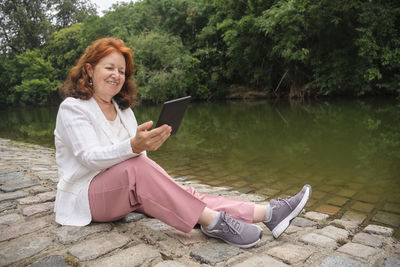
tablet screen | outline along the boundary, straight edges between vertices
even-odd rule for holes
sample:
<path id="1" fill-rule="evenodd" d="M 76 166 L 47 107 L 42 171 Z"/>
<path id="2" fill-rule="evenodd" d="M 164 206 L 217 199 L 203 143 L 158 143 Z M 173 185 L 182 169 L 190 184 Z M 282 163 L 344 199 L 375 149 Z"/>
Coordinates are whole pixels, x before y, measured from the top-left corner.
<path id="1" fill-rule="evenodd" d="M 184 97 L 165 102 L 164 103 L 156 125 L 156 127 L 163 126 L 161 125 L 166 124 L 172 127 L 171 135 L 174 135 L 178 130 L 179 126 L 181 122 L 186 109 L 190 101 L 191 97 L 192 96 L 188 96 Z"/>

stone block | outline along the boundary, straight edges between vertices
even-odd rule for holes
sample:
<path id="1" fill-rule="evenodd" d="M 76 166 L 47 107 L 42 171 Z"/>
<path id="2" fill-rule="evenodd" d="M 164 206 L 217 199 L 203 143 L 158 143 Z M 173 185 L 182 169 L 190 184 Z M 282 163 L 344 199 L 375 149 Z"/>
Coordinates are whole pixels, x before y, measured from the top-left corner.
<path id="1" fill-rule="evenodd" d="M 29 240 L 25 240 L 18 242 L 14 242 L 11 244 L 4 244 L 0 249 L 0 266 L 6 266 L 10 265 L 19 261 L 30 257 L 42 251 L 48 247 L 52 244 L 52 239 L 45 237 L 35 237 Z"/>
<path id="2" fill-rule="evenodd" d="M 0 225 L 7 225 L 17 221 L 21 219 L 22 217 L 21 215 L 14 213 L 10 213 L 12 214 L 8 214 L 1 216 L 0 217 Z"/>
<path id="3" fill-rule="evenodd" d="M 31 187 L 39 184 L 38 182 L 32 179 L 33 180 L 28 180 L 16 183 L 7 183 L 0 186 L 0 190 L 4 191 L 5 192 L 12 192 L 29 187 Z"/>
<path id="4" fill-rule="evenodd" d="M 350 198 L 354 196 L 357 192 L 358 191 L 347 189 L 342 189 L 338 191 L 337 194 L 337 195 L 345 197 L 349 197 Z"/>
<path id="5" fill-rule="evenodd" d="M 22 224 L 15 224 L 13 225 L 0 230 L 0 242 L 12 239 L 26 234 L 31 233 L 44 228 L 49 225 L 48 218 L 43 217 L 41 218 L 21 223 Z"/>
<path id="6" fill-rule="evenodd" d="M 312 227 L 316 225 L 317 223 L 313 221 L 300 217 L 297 217 L 292 220 L 291 225 L 297 226 L 300 227 Z"/>
<path id="7" fill-rule="evenodd" d="M 16 204 L 15 204 L 11 202 L 3 202 L 5 203 L 0 203 L 0 212 L 7 211 L 5 210 L 15 209 L 17 207 Z"/>
<path id="8" fill-rule="evenodd" d="M 400 205 L 398 204 L 391 203 L 387 203 L 385 204 L 383 209 L 386 211 L 394 213 L 400 213 Z"/>
<path id="9" fill-rule="evenodd" d="M 366 219 L 366 215 L 362 214 L 358 212 L 350 211 L 346 211 L 348 212 L 345 212 L 341 219 L 343 220 L 352 221 L 356 222 L 356 223 L 360 224 Z"/>
<path id="10" fill-rule="evenodd" d="M 352 259 L 342 256 L 328 256 L 320 263 L 319 267 L 366 267 L 366 265 L 362 263 Z"/>
<path id="11" fill-rule="evenodd" d="M 155 265 L 154 267 L 184 267 L 187 266 L 177 261 L 173 260 L 165 260 L 167 261 L 163 261 Z"/>
<path id="12" fill-rule="evenodd" d="M 144 214 L 136 212 L 132 212 L 128 214 L 121 220 L 126 223 L 135 222 L 140 220 L 146 217 Z"/>
<path id="13" fill-rule="evenodd" d="M 167 232 L 166 234 L 180 241 L 183 245 L 187 245 L 197 243 L 201 243 L 206 242 L 207 239 L 206 238 L 204 234 L 198 229 L 192 229 L 191 232 L 187 233 L 184 233 L 180 231 L 174 229 L 172 230 Z"/>
<path id="14" fill-rule="evenodd" d="M 336 241 L 330 238 L 319 234 L 314 233 L 310 233 L 303 236 L 299 239 L 300 241 L 306 244 L 310 244 L 315 246 L 320 247 L 331 249 L 335 249 L 337 246 L 337 245 Z"/>
<path id="15" fill-rule="evenodd" d="M 311 211 L 306 213 L 305 212 L 304 217 L 314 221 L 322 221 L 327 219 L 328 217 L 329 219 L 329 215 L 325 214 L 324 214 L 317 212 L 316 212 Z"/>
<path id="16" fill-rule="evenodd" d="M 353 243 L 357 243 L 373 247 L 379 248 L 383 246 L 383 240 L 381 237 L 365 233 L 358 233 L 353 237 L 352 241 Z"/>
<path id="17" fill-rule="evenodd" d="M 110 233 L 94 239 L 86 240 L 75 245 L 69 248 L 68 252 L 72 255 L 77 258 L 81 261 L 86 261 L 94 259 L 99 257 L 110 252 L 111 251 L 121 247 L 127 244 L 131 240 L 127 236 L 116 233 Z"/>
<path id="18" fill-rule="evenodd" d="M 365 227 L 363 231 L 369 233 L 383 236 L 388 237 L 389 237 L 393 236 L 394 232 L 394 229 L 382 226 L 370 224 L 366 227 Z"/>
<path id="19" fill-rule="evenodd" d="M 207 244 L 201 247 L 190 252 L 190 256 L 201 263 L 213 265 L 217 264 L 217 263 L 225 261 L 244 252 L 240 248 L 236 247 L 223 243 L 216 243 L 214 244 Z"/>
<path id="20" fill-rule="evenodd" d="M 34 196 L 29 196 L 25 198 L 19 199 L 18 198 L 18 203 L 23 205 L 32 204 L 55 200 L 56 195 L 56 191 L 50 191 L 48 192 L 40 193 Z"/>
<path id="21" fill-rule="evenodd" d="M 321 199 L 325 197 L 326 195 L 326 193 L 325 192 L 317 191 L 315 193 L 314 189 L 311 196 L 311 198 L 316 199 Z M 296 193 L 297 195 L 297 192 Z"/>
<path id="22" fill-rule="evenodd" d="M 349 235 L 349 232 L 346 230 L 329 225 L 317 231 L 318 234 L 323 235 L 337 241 L 340 239 L 347 239 Z"/>
<path id="23" fill-rule="evenodd" d="M 100 223 L 98 224 L 91 224 L 87 226 L 80 227 L 76 226 L 62 226 L 52 231 L 56 236 L 58 241 L 63 244 L 69 244 L 77 241 L 84 237 L 91 235 L 95 233 L 103 232 L 107 232 L 111 231 L 112 227 L 110 224 Z"/>
<path id="24" fill-rule="evenodd" d="M 381 223 L 392 226 L 397 227 L 399 227 L 400 225 L 400 215 L 395 214 L 381 211 L 377 211 L 379 212 L 372 218 L 372 221 Z"/>
<path id="25" fill-rule="evenodd" d="M 344 197 L 336 196 L 332 196 L 334 197 L 330 197 L 327 201 L 327 203 L 333 205 L 342 207 L 340 206 L 342 206 L 346 204 L 349 199 Z"/>
<path id="26" fill-rule="evenodd" d="M 357 222 L 353 221 L 348 221 L 340 219 L 336 219 L 332 221 L 331 224 L 332 225 L 339 228 L 343 228 L 349 231 L 355 231 L 359 226 L 359 224 Z"/>
<path id="27" fill-rule="evenodd" d="M 286 264 L 273 258 L 267 255 L 263 255 L 261 256 L 252 256 L 244 261 L 238 264 L 233 265 L 233 267 L 251 267 L 268 266 L 281 267 L 290 266 Z"/>
<path id="28" fill-rule="evenodd" d="M 380 200 L 381 196 L 380 194 L 373 194 L 369 193 L 366 193 L 359 195 L 355 198 L 358 200 L 365 202 L 372 203 L 376 203 Z"/>
<path id="29" fill-rule="evenodd" d="M 32 216 L 32 215 L 53 210 L 54 206 L 54 202 L 44 202 L 46 203 L 42 203 L 34 205 L 29 206 L 24 208 L 22 212 L 23 215 L 28 216 Z"/>
<path id="30" fill-rule="evenodd" d="M 14 171 L 12 172 L 7 172 L 0 174 L 0 183 L 6 183 L 12 181 L 18 180 L 24 178 L 25 174 L 22 172 L 18 171 Z"/>
<path id="31" fill-rule="evenodd" d="M 146 226 L 153 230 L 159 231 L 160 230 L 168 230 L 173 229 L 172 227 L 166 224 L 159 220 L 155 219 L 152 219 L 147 221 L 141 222 L 140 222 L 141 224 Z"/>
<path id="32" fill-rule="evenodd" d="M 25 192 L 21 191 L 16 191 L 14 192 L 4 193 L 0 194 L 0 202 L 6 200 L 11 200 L 21 198 L 26 196 L 27 194 Z"/>
<path id="33" fill-rule="evenodd" d="M 378 249 L 367 246 L 361 244 L 353 243 L 347 243 L 338 249 L 337 251 L 343 253 L 350 255 L 354 257 L 361 258 L 367 261 L 369 257 L 377 254 L 379 251 Z"/>
<path id="34" fill-rule="evenodd" d="M 399 267 L 400 265 L 400 259 L 398 258 L 391 257 L 387 257 L 385 260 L 384 265 L 384 267 Z"/>
<path id="35" fill-rule="evenodd" d="M 358 201 L 351 206 L 351 209 L 363 212 L 363 213 L 367 213 L 371 212 L 374 208 L 374 205 Z"/>
<path id="36" fill-rule="evenodd" d="M 46 258 L 38 261 L 26 267 L 69 267 L 69 263 L 68 265 L 64 260 L 62 256 L 53 256 L 55 255 L 47 257 Z"/>
<path id="37" fill-rule="evenodd" d="M 139 244 L 139 245 L 118 251 L 116 254 L 100 259 L 88 264 L 88 266 L 114 266 L 123 267 L 138 266 L 142 266 L 151 261 L 157 258 L 161 259 L 161 255 L 159 251 L 151 246 L 143 244 Z"/>
<path id="38" fill-rule="evenodd" d="M 340 209 L 340 208 L 335 206 L 329 205 L 323 204 L 325 205 L 321 205 L 316 208 L 315 211 L 318 212 L 330 215 L 334 215 L 341 210 Z"/>
<path id="39" fill-rule="evenodd" d="M 272 248 L 267 251 L 267 254 L 280 259 L 284 262 L 288 264 L 301 264 L 313 254 L 314 250 L 308 247 L 296 245 L 294 244 L 286 243 L 282 245 L 275 247 Z"/>

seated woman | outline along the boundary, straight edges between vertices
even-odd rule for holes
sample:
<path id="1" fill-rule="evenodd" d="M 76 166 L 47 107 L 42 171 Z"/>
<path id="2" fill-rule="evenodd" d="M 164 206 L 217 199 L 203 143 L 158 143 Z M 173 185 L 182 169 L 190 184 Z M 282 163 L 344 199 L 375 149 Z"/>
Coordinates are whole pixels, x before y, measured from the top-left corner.
<path id="1" fill-rule="evenodd" d="M 311 187 L 307 184 L 296 196 L 271 201 L 267 206 L 216 196 L 198 194 L 191 186 L 185 189 L 179 185 L 156 163 L 146 156 L 146 150 L 155 151 L 170 137 L 171 128 L 167 125 L 150 130 L 153 124 L 150 120 L 138 126 L 132 108 L 137 90 L 131 78 L 134 72 L 134 68 L 131 51 L 122 41 L 104 37 L 92 43 L 71 70 L 60 91 L 63 100 L 58 111 L 55 134 L 56 158 L 59 176 L 55 206 L 56 221 L 63 225 L 84 226 L 92 222 L 107 222 L 121 219 L 127 214 L 133 211 L 138 211 L 158 219 L 173 227 L 184 232 L 189 232 L 197 223 L 201 225 L 201 230 L 208 236 L 219 238 L 228 243 L 242 248 L 253 247 L 261 238 L 263 229 L 251 223 L 263 222 L 271 230 L 274 237 L 278 238 L 289 225 L 290 221 L 299 214 L 306 204 L 311 194 Z"/>

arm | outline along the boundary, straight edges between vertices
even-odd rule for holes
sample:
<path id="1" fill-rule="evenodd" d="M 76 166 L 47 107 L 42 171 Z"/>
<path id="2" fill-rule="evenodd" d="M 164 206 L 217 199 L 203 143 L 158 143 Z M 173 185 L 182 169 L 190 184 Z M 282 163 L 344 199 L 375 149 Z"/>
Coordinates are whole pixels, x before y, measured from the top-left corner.
<path id="1" fill-rule="evenodd" d="M 93 121 L 93 114 L 90 114 L 89 110 L 84 108 L 79 101 L 64 101 L 60 107 L 57 118 L 57 132 L 65 143 L 71 150 L 73 154 L 80 163 L 90 169 L 97 170 L 105 169 L 132 157 L 139 155 L 132 152 L 131 141 L 128 139 L 120 143 L 105 145 L 104 138 L 108 138 L 105 136 L 101 136 L 99 132 L 101 125 L 93 125 L 93 123 L 102 123 L 102 122 Z"/>

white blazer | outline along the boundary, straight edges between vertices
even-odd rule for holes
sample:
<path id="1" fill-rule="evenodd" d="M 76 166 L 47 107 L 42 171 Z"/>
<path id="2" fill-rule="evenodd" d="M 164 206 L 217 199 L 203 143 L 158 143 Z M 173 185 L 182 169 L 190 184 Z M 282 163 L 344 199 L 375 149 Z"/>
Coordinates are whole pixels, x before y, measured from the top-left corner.
<path id="1" fill-rule="evenodd" d="M 87 100 L 82 100 L 69 97 L 64 100 L 61 104 L 58 111 L 55 132 L 56 160 L 58 168 L 59 181 L 57 187 L 57 191 L 54 210 L 56 214 L 56 222 L 64 225 L 83 226 L 91 223 L 91 216 L 88 195 L 88 191 L 91 180 L 100 172 L 112 166 L 130 158 L 139 155 L 132 152 L 129 138 L 122 142 L 113 134 L 110 123 L 107 120 L 94 98 Z M 124 110 L 120 110 L 116 102 L 113 102 L 123 124 L 128 131 L 131 138 L 135 136 L 137 128 L 137 122 L 132 110 L 128 108 Z"/>

